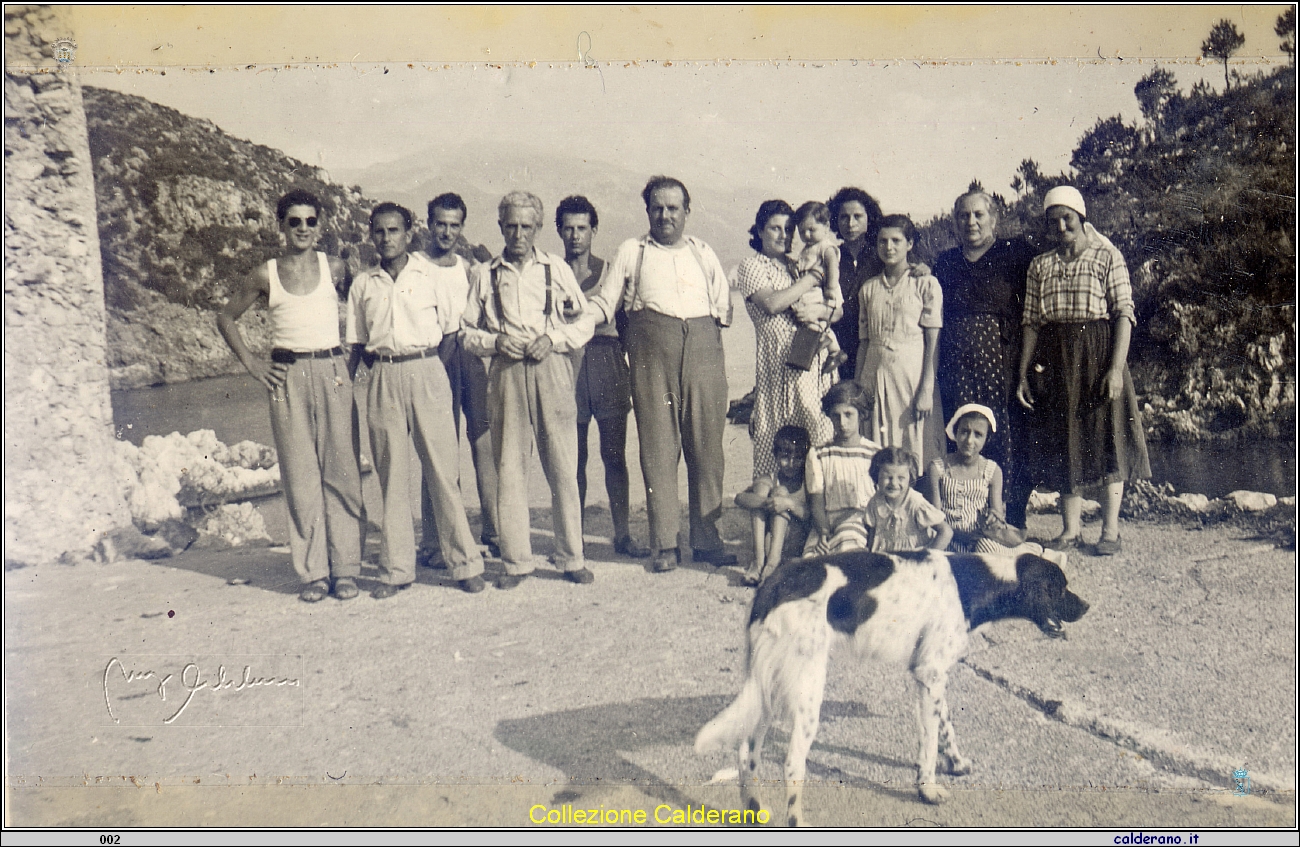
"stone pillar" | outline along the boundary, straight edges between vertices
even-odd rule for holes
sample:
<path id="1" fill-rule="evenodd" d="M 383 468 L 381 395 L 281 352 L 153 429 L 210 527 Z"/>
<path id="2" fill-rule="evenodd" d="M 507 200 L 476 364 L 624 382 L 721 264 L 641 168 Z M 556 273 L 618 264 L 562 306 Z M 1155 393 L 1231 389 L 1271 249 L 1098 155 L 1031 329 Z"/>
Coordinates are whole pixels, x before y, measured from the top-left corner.
<path id="1" fill-rule="evenodd" d="M 107 364 L 106 315 L 92 169 L 80 84 L 72 68 L 61 68 L 53 57 L 54 39 L 67 35 L 55 10 L 45 6 L 5 6 L 5 119 L 4 418 L 4 562 L 35 564 L 86 553 L 108 532 L 131 524 L 109 464 L 114 437 Z"/>

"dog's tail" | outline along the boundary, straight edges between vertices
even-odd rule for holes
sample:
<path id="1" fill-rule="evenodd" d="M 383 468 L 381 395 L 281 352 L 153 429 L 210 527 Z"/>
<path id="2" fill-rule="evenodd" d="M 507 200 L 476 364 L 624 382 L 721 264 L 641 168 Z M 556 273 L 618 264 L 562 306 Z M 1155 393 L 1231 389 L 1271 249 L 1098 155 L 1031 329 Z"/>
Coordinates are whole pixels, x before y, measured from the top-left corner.
<path id="1" fill-rule="evenodd" d="M 762 695 L 758 681 L 752 673 L 746 680 L 740 693 L 732 703 L 698 732 L 694 746 L 695 752 L 702 755 L 719 750 L 734 750 L 741 740 L 751 734 L 761 721 L 763 708 Z"/>

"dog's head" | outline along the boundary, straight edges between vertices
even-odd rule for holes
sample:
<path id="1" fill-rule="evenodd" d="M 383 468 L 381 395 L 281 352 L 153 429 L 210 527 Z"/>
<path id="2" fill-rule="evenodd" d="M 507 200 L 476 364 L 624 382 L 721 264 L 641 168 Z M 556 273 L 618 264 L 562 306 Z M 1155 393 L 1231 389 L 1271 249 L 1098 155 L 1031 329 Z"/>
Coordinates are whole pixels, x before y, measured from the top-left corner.
<path id="1" fill-rule="evenodd" d="M 1014 602 L 1016 614 L 1032 620 L 1047 636 L 1057 638 L 1065 636 L 1060 624 L 1078 621 L 1089 608 L 1089 604 L 1067 589 L 1067 579 L 1061 568 L 1055 563 L 1034 555 L 1022 555 L 1017 559 L 1016 566 L 1018 582 Z"/>

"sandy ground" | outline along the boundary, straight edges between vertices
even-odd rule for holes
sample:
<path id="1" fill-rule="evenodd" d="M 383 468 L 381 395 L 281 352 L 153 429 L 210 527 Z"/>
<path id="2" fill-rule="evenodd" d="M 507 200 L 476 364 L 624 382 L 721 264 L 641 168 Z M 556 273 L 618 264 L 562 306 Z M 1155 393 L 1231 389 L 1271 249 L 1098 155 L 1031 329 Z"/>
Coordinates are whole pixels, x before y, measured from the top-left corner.
<path id="1" fill-rule="evenodd" d="M 5 573 L 6 823 L 25 826 L 526 826 L 563 807 L 645 811 L 648 827 L 686 808 L 732 809 L 739 799 L 734 782 L 711 782 L 735 757 L 693 755 L 693 735 L 737 693 L 744 670 L 743 628 L 752 594 L 733 569 L 690 564 L 663 576 L 613 554 L 594 426 L 586 550 L 597 581 L 578 587 L 545 570 L 513 590 L 467 595 L 453 588 L 446 571 L 421 569 L 418 584 L 392 599 L 303 604 L 285 547 L 188 552 L 171 560 L 19 569 Z M 835 826 L 1295 827 L 1296 752 L 1296 557 L 1227 526 L 1204 530 L 1135 522 L 1124 525 L 1125 554 L 1107 560 L 1073 555 L 1066 574 L 1092 610 L 1061 641 L 1048 639 L 1027 621 L 1001 621 L 975 633 L 968 657 L 951 672 L 949 698 L 963 751 L 977 764 L 973 775 L 952 779 L 950 803 L 925 807 L 914 795 L 916 731 L 910 679 L 903 668 L 862 667 L 845 650 L 833 655 L 819 737 L 810 756 L 805 810 L 812 824 Z M 751 447 L 743 427 L 728 426 L 726 492 L 748 485 Z M 550 552 L 549 496 L 536 466 L 529 482 L 535 552 Z M 766 748 L 764 802 L 780 809 L 784 735 L 778 730 Z M 645 539 L 644 499 L 633 423 L 629 440 L 635 534 Z M 748 547 L 748 518 L 729 508 L 721 531 L 742 559 Z M 733 397 L 752 386 L 753 360 L 728 353 Z M 272 536 L 283 544 L 286 517 L 279 497 L 259 503 Z M 1059 530 L 1059 517 L 1034 516 L 1030 534 L 1047 538 Z M 1253 793 L 1236 797 L 1231 773 L 1248 769 Z M 467 504 L 477 504 L 466 448 L 461 459 Z M 372 476 L 365 489 L 372 518 L 380 509 Z"/>

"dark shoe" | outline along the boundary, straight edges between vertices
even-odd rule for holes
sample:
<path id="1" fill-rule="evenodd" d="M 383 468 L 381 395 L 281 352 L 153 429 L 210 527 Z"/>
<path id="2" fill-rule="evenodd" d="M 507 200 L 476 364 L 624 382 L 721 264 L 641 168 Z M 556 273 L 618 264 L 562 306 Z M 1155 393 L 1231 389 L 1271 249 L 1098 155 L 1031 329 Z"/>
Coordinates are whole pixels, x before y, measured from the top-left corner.
<path id="1" fill-rule="evenodd" d="M 1094 549 L 1094 555 L 1099 556 L 1109 556 L 1116 555 L 1122 552 L 1122 542 L 1118 535 L 1115 539 L 1107 539 L 1103 538 L 1099 540 Z"/>
<path id="2" fill-rule="evenodd" d="M 401 585 L 381 584 L 370 593 L 373 599 L 380 600 L 389 598 L 408 588 L 410 583 Z"/>
<path id="3" fill-rule="evenodd" d="M 359 596 L 359 590 L 353 578 L 340 578 L 334 581 L 333 594 L 338 600 L 349 600 Z"/>
<path id="4" fill-rule="evenodd" d="M 674 548 L 662 550 L 655 556 L 653 563 L 653 571 L 656 573 L 670 572 L 676 569 L 680 559 L 680 555 L 678 550 Z"/>
<path id="5" fill-rule="evenodd" d="M 505 574 L 498 579 L 497 584 L 497 588 L 501 590 L 508 590 L 518 587 L 526 577 L 526 575 L 519 575 Z"/>
<path id="6" fill-rule="evenodd" d="M 735 554 L 720 548 L 715 550 L 707 550 L 693 549 L 692 554 L 694 562 L 702 562 L 711 564 L 716 567 L 720 567 L 734 565 L 738 563 L 738 558 Z"/>
<path id="7" fill-rule="evenodd" d="M 1053 539 L 1044 545 L 1048 549 L 1066 552 L 1072 550 L 1076 550 L 1080 548 L 1082 542 L 1080 536 L 1065 537 L 1061 536 Z"/>
<path id="8" fill-rule="evenodd" d="M 458 588 L 467 593 L 479 593 L 486 589 L 486 584 L 481 576 L 476 575 L 472 577 L 460 580 L 456 583 Z"/>
<path id="9" fill-rule="evenodd" d="M 579 569 L 565 572 L 564 575 L 567 580 L 577 584 L 589 584 L 594 582 L 594 575 L 588 568 L 584 567 Z"/>
<path id="10" fill-rule="evenodd" d="M 440 550 L 436 548 L 422 548 L 417 550 L 416 559 L 418 566 L 434 569 L 440 569 L 447 567 Z"/>
<path id="11" fill-rule="evenodd" d="M 620 539 L 616 539 L 614 543 L 614 549 L 616 553 L 631 558 L 645 558 L 650 556 L 652 551 L 646 546 L 639 544 L 636 540 L 629 536 Z"/>
<path id="12" fill-rule="evenodd" d="M 487 549 L 487 557 L 497 559 L 501 558 L 501 552 L 498 544 L 489 538 L 485 537 L 480 537 L 480 543 Z"/>
<path id="13" fill-rule="evenodd" d="M 330 591 L 329 581 L 321 579 L 306 585 L 300 590 L 299 599 L 304 602 L 313 603 L 319 602 L 329 595 Z"/>

